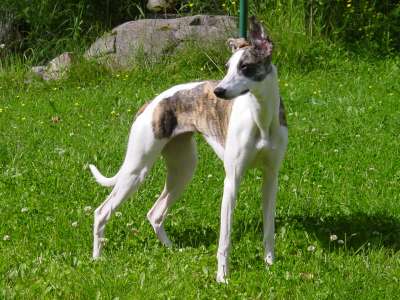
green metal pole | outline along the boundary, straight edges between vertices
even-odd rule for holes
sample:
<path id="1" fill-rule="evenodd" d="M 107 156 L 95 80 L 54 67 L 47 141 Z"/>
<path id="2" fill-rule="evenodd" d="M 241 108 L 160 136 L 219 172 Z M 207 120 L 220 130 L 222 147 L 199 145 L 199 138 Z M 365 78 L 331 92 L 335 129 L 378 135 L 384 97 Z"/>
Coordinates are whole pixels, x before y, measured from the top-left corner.
<path id="1" fill-rule="evenodd" d="M 240 0 L 240 31 L 239 33 L 241 38 L 246 38 L 247 36 L 247 29 L 248 11 L 248 1 L 246 0 Z"/>

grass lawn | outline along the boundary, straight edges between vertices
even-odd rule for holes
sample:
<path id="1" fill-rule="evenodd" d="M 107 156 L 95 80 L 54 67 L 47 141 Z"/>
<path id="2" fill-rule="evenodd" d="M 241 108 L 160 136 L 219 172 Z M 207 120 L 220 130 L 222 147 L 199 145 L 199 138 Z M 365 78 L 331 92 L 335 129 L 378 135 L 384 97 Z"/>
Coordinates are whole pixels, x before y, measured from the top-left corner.
<path id="1" fill-rule="evenodd" d="M 304 299 L 395 299 L 400 293 L 400 73 L 398 58 L 376 61 L 348 58 L 305 71 L 300 66 L 293 71 L 280 65 L 280 80 L 281 92 L 287 108 L 290 138 L 287 155 L 281 172 L 277 205 L 276 264 L 267 269 L 263 263 L 261 206 L 260 201 L 260 173 L 249 170 L 242 184 L 234 218 L 230 284 L 226 286 L 215 283 L 216 253 L 219 228 L 219 212 L 224 176 L 222 165 L 203 140 L 199 138 L 199 163 L 194 180 L 171 211 L 165 226 L 176 247 L 170 250 L 161 246 L 145 217 L 162 188 L 165 172 L 162 160 L 157 163 L 137 194 L 124 204 L 108 224 L 106 234 L 108 239 L 101 261 L 91 261 L 93 211 L 106 197 L 108 190 L 95 183 L 88 169 L 88 163 L 95 163 L 103 173 L 109 176 L 115 174 L 122 162 L 130 126 L 136 111 L 143 103 L 173 84 L 201 79 L 222 78 L 223 74 L 208 61 L 206 56 L 200 53 L 198 58 L 183 56 L 123 73 L 110 74 L 90 65 L 75 66 L 69 79 L 52 83 L 36 81 L 25 83 L 22 70 L 8 70 L 0 75 L 0 298 L 30 299 L 47 298 L 76 299 L 151 299 L 155 298 L 188 299 L 246 299 Z"/>

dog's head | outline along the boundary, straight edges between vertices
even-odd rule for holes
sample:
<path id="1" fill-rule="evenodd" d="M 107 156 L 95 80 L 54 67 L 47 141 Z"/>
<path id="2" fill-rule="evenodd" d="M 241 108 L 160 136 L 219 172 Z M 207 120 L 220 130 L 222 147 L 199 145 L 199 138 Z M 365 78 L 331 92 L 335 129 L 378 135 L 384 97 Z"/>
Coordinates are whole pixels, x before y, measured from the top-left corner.
<path id="1" fill-rule="evenodd" d="M 264 30 L 261 24 L 253 16 L 250 20 L 250 31 L 249 42 L 242 38 L 238 39 L 229 39 L 228 44 L 233 53 L 226 65 L 227 69 L 227 73 L 223 79 L 214 90 L 214 92 L 218 97 L 226 99 L 231 99 L 247 92 L 251 89 L 258 83 L 264 80 L 266 76 L 270 73 L 272 68 L 271 64 L 271 60 L 273 45 L 271 40 Z"/>

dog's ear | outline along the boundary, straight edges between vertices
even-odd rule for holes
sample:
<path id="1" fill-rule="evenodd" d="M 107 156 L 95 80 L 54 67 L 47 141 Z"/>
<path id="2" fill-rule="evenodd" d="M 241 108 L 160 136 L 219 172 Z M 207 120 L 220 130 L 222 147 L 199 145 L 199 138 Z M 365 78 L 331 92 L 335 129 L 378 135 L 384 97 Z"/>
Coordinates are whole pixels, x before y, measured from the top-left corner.
<path id="1" fill-rule="evenodd" d="M 253 15 L 250 19 L 250 42 L 252 46 L 256 49 L 262 51 L 264 55 L 269 56 L 272 54 L 273 45 L 272 41 L 269 36 L 265 33 L 263 26 L 258 22 L 254 16 Z"/>
<path id="2" fill-rule="evenodd" d="M 231 49 L 232 53 L 236 52 L 237 50 L 241 48 L 250 46 L 250 43 L 246 40 L 243 38 L 229 38 L 227 41 L 228 47 Z"/>

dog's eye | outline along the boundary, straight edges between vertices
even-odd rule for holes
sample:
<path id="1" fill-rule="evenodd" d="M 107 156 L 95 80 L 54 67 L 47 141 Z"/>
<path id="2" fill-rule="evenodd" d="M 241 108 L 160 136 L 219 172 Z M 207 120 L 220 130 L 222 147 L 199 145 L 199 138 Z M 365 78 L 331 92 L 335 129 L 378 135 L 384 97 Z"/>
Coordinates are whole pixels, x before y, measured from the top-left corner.
<path id="1" fill-rule="evenodd" d="M 245 76 L 246 74 L 246 76 L 253 73 L 257 72 L 257 68 L 258 68 L 256 64 L 244 64 L 240 66 L 240 71 L 242 71 Z"/>
<path id="2" fill-rule="evenodd" d="M 242 64 L 240 67 L 241 70 L 245 70 L 248 69 L 249 65 L 250 64 Z"/>

